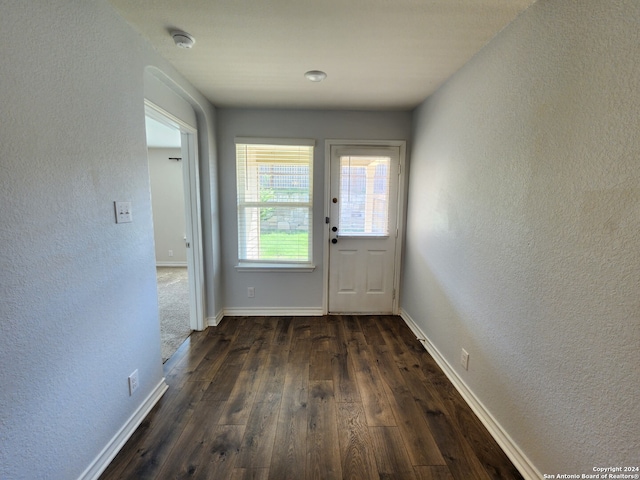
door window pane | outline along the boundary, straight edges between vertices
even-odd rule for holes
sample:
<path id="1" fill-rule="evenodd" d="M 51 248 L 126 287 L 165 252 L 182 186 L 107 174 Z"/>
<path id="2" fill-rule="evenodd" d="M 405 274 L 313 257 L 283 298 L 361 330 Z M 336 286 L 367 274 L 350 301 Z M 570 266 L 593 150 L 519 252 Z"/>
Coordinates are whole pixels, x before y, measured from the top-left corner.
<path id="1" fill-rule="evenodd" d="M 340 161 L 340 190 L 339 207 L 340 213 L 339 234 L 350 236 L 385 236 L 389 234 L 388 228 L 390 157 L 352 156 L 341 156 Z"/>

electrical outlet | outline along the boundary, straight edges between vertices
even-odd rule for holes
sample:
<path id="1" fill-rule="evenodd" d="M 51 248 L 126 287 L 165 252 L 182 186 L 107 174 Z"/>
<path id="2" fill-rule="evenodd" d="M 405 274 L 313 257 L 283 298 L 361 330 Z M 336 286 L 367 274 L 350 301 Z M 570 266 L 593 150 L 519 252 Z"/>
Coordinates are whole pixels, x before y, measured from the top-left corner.
<path id="1" fill-rule="evenodd" d="M 173 255 L 173 250 L 168 250 L 168 255 L 169 257 L 173 257 L 174 253 Z"/>
<path id="2" fill-rule="evenodd" d="M 255 288 L 253 287 L 248 287 L 248 297 L 250 298 L 254 298 L 255 296 Z"/>
<path id="3" fill-rule="evenodd" d="M 129 394 L 131 397 L 137 388 L 138 388 L 139 384 L 138 370 L 136 369 L 128 378 L 129 390 Z"/>
<path id="4" fill-rule="evenodd" d="M 469 357 L 469 353 L 463 348 L 461 351 L 461 355 L 460 360 L 461 364 L 465 370 L 468 370 Z"/>

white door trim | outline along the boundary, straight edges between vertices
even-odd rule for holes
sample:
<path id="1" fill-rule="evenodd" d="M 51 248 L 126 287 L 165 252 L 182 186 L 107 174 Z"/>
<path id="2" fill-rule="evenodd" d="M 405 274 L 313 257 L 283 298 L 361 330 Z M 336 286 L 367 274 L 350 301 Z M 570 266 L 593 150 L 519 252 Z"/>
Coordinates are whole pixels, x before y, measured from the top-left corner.
<path id="1" fill-rule="evenodd" d="M 145 114 L 153 119 L 172 127 L 180 130 L 182 143 L 182 151 L 184 166 L 185 220 L 186 235 L 189 246 L 187 250 L 187 261 L 189 272 L 190 328 L 199 331 L 206 329 L 205 313 L 204 270 L 203 265 L 201 216 L 200 193 L 200 177 L 197 146 L 197 129 L 181 120 L 155 104 L 145 99 Z"/>
<path id="2" fill-rule="evenodd" d="M 395 273 L 393 283 L 395 294 L 393 301 L 393 313 L 397 315 L 400 311 L 399 306 L 402 253 L 404 245 L 405 213 L 407 199 L 405 190 L 406 178 L 406 140 L 360 140 L 326 139 L 325 143 L 324 214 L 325 219 L 330 218 L 331 206 L 330 196 L 331 180 L 331 149 L 335 146 L 345 146 L 364 147 L 368 146 L 383 147 L 399 147 L 400 167 L 398 179 L 397 223 L 398 227 L 394 269 Z M 324 220 L 323 251 L 323 314 L 329 314 L 329 259 L 330 251 L 329 247 L 331 237 L 330 224 Z"/>

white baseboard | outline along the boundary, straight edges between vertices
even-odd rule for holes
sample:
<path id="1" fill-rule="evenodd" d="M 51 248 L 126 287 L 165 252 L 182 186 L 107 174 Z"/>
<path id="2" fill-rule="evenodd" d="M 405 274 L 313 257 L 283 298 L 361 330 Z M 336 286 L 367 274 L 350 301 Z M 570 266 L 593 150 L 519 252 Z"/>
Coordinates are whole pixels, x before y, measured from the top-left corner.
<path id="1" fill-rule="evenodd" d="M 422 331 L 406 311 L 401 310 L 400 316 L 420 341 L 424 347 L 440 367 L 451 382 L 502 449 L 525 479 L 526 480 L 539 480 L 543 476 L 498 422 L 456 372 L 450 364 Z"/>
<path id="2" fill-rule="evenodd" d="M 108 443 L 101 452 L 80 476 L 78 480 L 97 480 L 141 423 L 169 387 L 163 378 L 154 389 L 111 440 Z"/>
<path id="3" fill-rule="evenodd" d="M 229 308 L 223 310 L 223 316 L 321 316 L 324 314 L 322 308 Z"/>
<path id="4" fill-rule="evenodd" d="M 176 267 L 187 268 L 187 263 L 185 262 L 166 262 L 162 261 L 164 262 L 156 262 L 156 267 Z"/>
<path id="5" fill-rule="evenodd" d="M 209 317 L 205 320 L 207 320 L 207 326 L 210 327 L 215 327 L 219 325 L 224 316 L 224 312 L 223 311 L 219 311 L 216 315 L 215 317 Z"/>

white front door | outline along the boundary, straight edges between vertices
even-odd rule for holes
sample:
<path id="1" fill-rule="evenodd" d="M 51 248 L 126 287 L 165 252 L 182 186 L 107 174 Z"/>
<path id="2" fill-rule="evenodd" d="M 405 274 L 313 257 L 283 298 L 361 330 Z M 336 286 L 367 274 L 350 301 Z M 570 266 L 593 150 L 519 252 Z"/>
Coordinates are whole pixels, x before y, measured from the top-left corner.
<path id="1" fill-rule="evenodd" d="M 330 313 L 394 313 L 396 253 L 398 246 L 398 203 L 400 160 L 400 147 L 332 145 L 330 151 L 330 206 L 329 225 L 330 229 L 328 291 L 328 309 Z"/>

